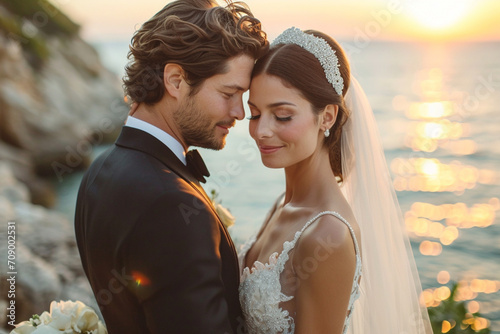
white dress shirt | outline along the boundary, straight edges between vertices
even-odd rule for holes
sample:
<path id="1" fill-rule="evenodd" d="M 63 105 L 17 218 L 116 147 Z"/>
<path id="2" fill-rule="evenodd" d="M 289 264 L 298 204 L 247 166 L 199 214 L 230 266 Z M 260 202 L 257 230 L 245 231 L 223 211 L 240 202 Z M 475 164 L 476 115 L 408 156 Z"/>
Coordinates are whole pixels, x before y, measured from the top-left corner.
<path id="1" fill-rule="evenodd" d="M 138 129 L 150 134 L 159 140 L 171 150 L 184 165 L 186 165 L 186 158 L 184 149 L 180 142 L 166 132 L 155 126 L 149 123 L 134 117 L 128 115 L 125 125 L 129 127 Z"/>

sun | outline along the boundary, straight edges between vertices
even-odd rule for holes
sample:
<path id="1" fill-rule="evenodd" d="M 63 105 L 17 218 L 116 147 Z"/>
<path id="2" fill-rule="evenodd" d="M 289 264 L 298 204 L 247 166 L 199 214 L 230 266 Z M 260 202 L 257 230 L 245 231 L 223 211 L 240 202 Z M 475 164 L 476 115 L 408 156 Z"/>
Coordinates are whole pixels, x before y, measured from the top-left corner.
<path id="1" fill-rule="evenodd" d="M 414 17 L 419 23 L 428 28 L 433 29 L 443 29 L 448 28 L 459 22 L 463 18 L 467 15 L 473 1 L 471 0 L 412 0 L 408 2 L 408 8 L 410 15 Z"/>

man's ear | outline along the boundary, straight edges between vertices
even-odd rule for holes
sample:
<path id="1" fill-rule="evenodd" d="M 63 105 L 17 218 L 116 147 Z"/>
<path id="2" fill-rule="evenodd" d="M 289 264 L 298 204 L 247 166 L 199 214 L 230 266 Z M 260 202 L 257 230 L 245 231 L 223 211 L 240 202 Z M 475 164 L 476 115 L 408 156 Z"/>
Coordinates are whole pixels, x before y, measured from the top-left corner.
<path id="1" fill-rule="evenodd" d="M 184 80 L 184 71 L 180 65 L 171 63 L 167 63 L 164 68 L 164 72 L 163 81 L 165 88 L 169 95 L 176 98 L 179 98 L 181 94 L 182 84 Z"/>
<path id="2" fill-rule="evenodd" d="M 325 107 L 322 116 L 321 128 L 323 132 L 324 131 L 328 129 L 331 129 L 335 123 L 338 113 L 338 105 L 330 104 Z"/>

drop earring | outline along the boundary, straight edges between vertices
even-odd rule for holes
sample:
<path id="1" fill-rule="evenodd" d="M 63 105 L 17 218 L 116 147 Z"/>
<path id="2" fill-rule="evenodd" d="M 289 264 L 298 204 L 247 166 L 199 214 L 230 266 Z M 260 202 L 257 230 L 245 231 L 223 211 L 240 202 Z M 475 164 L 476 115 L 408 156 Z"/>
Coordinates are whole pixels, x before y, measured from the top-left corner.
<path id="1" fill-rule="evenodd" d="M 330 135 L 330 130 L 328 129 L 327 128 L 324 132 L 324 136 L 327 137 L 331 136 Z"/>

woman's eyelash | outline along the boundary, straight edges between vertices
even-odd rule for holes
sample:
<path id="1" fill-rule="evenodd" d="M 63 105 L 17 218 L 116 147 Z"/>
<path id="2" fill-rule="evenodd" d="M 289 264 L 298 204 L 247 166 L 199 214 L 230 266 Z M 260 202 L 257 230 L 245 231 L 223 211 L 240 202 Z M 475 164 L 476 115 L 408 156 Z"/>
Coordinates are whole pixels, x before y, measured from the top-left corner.
<path id="1" fill-rule="evenodd" d="M 275 116 L 276 118 L 276 120 L 281 121 L 289 121 L 293 118 L 291 116 L 285 117 L 279 117 Z"/>
<path id="2" fill-rule="evenodd" d="M 289 121 L 293 118 L 291 116 L 285 117 L 279 117 L 275 116 L 275 118 L 277 121 L 284 122 Z M 256 116 L 250 116 L 246 118 L 249 120 L 256 120 L 260 118 L 260 115 L 254 115 Z"/>

